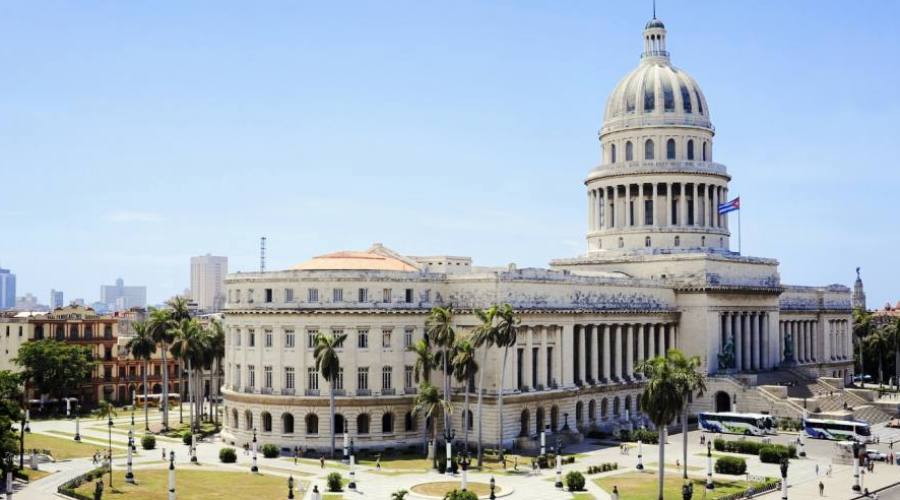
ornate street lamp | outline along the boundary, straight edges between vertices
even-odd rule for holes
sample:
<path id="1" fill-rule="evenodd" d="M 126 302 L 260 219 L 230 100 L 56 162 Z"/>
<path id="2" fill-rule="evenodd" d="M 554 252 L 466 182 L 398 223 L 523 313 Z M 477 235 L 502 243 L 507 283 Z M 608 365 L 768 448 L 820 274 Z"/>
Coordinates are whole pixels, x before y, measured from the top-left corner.
<path id="1" fill-rule="evenodd" d="M 356 490 L 355 473 L 355 455 L 350 455 L 349 460 L 350 471 L 349 472 L 350 479 L 347 487 L 351 490 Z"/>
<path id="2" fill-rule="evenodd" d="M 134 409 L 132 409 L 130 428 L 129 432 L 133 437 L 134 433 L 134 428 L 135 422 L 134 413 Z M 132 451 L 136 451 L 136 448 L 134 440 L 132 440 L 131 444 L 130 448 L 131 447 Z"/>
<path id="3" fill-rule="evenodd" d="M 558 452 L 556 455 L 556 480 L 555 487 L 561 489 L 563 488 L 562 477 L 561 475 L 562 471 L 562 461 L 561 456 Z"/>
<path id="4" fill-rule="evenodd" d="M 712 477 L 713 472 L 712 463 L 712 457 L 711 453 L 712 443 L 711 441 L 707 441 L 707 472 L 706 489 L 710 490 L 714 489 L 714 485 Z"/>
<path id="5" fill-rule="evenodd" d="M 168 476 L 168 500 L 176 500 L 175 477 L 175 470 L 174 461 L 175 455 L 174 451 L 170 451 L 170 460 Z"/>
<path id="6" fill-rule="evenodd" d="M 13 489 L 13 477 L 14 455 L 12 452 L 7 452 L 5 459 L 7 467 L 6 480 L 5 482 L 6 486 L 6 499 L 11 500 L 12 499 Z"/>
<path id="7" fill-rule="evenodd" d="M 637 470 L 643 470 L 644 466 L 642 462 L 642 440 L 639 439 L 637 443 L 638 445 L 638 460 L 637 467 L 636 465 Z"/>
<path id="8" fill-rule="evenodd" d="M 447 429 L 444 434 L 446 446 L 446 475 L 452 475 L 452 444 L 455 437 L 455 429 Z M 502 449 L 501 454 L 502 456 Z"/>
<path id="9" fill-rule="evenodd" d="M 495 490 L 496 486 L 494 477 L 492 476 L 490 479 L 489 483 L 490 491 L 490 497 L 488 497 L 492 500 L 496 500 Z"/>
<path id="10" fill-rule="evenodd" d="M 81 441 L 80 430 L 80 404 L 76 403 L 75 414 L 75 419 L 76 429 L 74 439 L 76 441 Z"/>
<path id="11" fill-rule="evenodd" d="M 466 451 L 461 457 L 459 462 L 461 470 L 461 490 L 466 492 L 467 488 L 467 471 L 471 461 Z"/>
<path id="12" fill-rule="evenodd" d="M 132 427 L 128 432 L 128 438 L 127 461 L 127 469 L 125 477 L 126 482 L 133 484 L 134 482 L 134 477 L 132 469 L 132 456 L 133 452 L 134 434 Z"/>
<path id="13" fill-rule="evenodd" d="M 291 500 L 295 498 L 294 495 L 293 488 L 294 490 L 294 481 L 292 475 L 290 475 L 288 479 L 288 499 Z"/>
<path id="14" fill-rule="evenodd" d="M 196 434 L 191 429 L 190 452 L 190 461 L 193 463 L 197 463 L 196 448 Z"/>
<path id="15" fill-rule="evenodd" d="M 109 485 L 111 490 L 113 486 L 112 473 L 112 459 L 111 436 L 111 432 L 113 425 L 113 421 L 110 414 L 108 417 L 108 451 L 109 473 Z"/>
<path id="16" fill-rule="evenodd" d="M 252 461 L 251 472 L 256 473 L 258 472 L 257 459 L 257 439 L 256 430 L 254 427 L 253 431 L 252 446 Z"/>
<path id="17" fill-rule="evenodd" d="M 546 433 L 543 429 L 540 434 L 540 453 L 542 456 L 546 454 Z"/>
<path id="18" fill-rule="evenodd" d="M 853 456 L 853 467 L 854 483 L 852 487 L 852 491 L 859 492 L 861 491 L 860 481 L 859 458 L 862 452 L 860 448 L 859 443 L 854 441 L 852 446 Z"/>
<path id="19" fill-rule="evenodd" d="M 343 434 L 343 463 L 349 463 L 349 433 L 345 431 Z"/>
<path id="20" fill-rule="evenodd" d="M 787 476 L 789 464 L 789 460 L 786 457 L 781 460 L 780 466 L 782 478 L 782 500 L 788 500 L 788 489 Z"/>

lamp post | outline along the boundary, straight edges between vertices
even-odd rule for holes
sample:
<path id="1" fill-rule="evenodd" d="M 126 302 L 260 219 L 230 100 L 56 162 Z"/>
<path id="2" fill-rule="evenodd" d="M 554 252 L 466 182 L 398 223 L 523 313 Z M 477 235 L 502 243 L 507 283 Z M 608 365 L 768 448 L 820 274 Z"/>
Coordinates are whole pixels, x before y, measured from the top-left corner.
<path id="1" fill-rule="evenodd" d="M 135 423 L 134 414 L 134 409 L 132 409 L 130 427 L 129 433 L 133 438 L 134 434 L 134 427 Z M 131 447 L 132 451 L 136 451 L 136 448 L 134 440 L 132 438 L 130 445 L 131 443 Z"/>
<path id="2" fill-rule="evenodd" d="M 30 427 L 30 409 L 26 409 L 25 412 L 25 427 L 24 429 L 26 433 L 30 433 L 31 432 Z"/>
<path id="3" fill-rule="evenodd" d="M 253 431 L 252 446 L 252 461 L 251 472 L 256 473 L 258 472 L 257 459 L 257 439 L 256 430 L 254 427 Z"/>
<path id="4" fill-rule="evenodd" d="M 129 429 L 128 436 L 127 463 L 127 469 L 125 477 L 126 483 L 134 483 L 134 477 L 132 469 L 132 459 L 133 447 L 134 436 L 133 429 Z"/>
<path id="5" fill-rule="evenodd" d="M 540 454 L 545 456 L 546 452 L 546 432 L 542 429 L 540 436 Z"/>
<path id="6" fill-rule="evenodd" d="M 350 479 L 347 487 L 351 490 L 356 490 L 355 473 L 355 455 L 350 455 L 349 462 L 350 469 L 349 473 Z"/>
<path id="7" fill-rule="evenodd" d="M 461 487 L 462 491 L 467 491 L 467 472 L 470 461 L 468 453 L 463 453 L 460 459 L 461 477 Z"/>
<path id="8" fill-rule="evenodd" d="M 798 457 L 806 457 L 805 446 L 803 441 L 802 438 L 798 437 L 799 451 L 798 455 L 800 456 Z"/>
<path id="9" fill-rule="evenodd" d="M 854 483 L 852 487 L 852 491 L 859 492 L 861 491 L 860 480 L 859 457 L 861 452 L 860 448 L 859 443 L 853 442 L 852 448 L 853 454 L 853 467 Z"/>
<path id="10" fill-rule="evenodd" d="M 494 477 L 492 476 L 490 479 L 489 483 L 490 491 L 490 497 L 488 497 L 492 500 L 496 500 L 495 490 L 496 486 Z"/>
<path id="11" fill-rule="evenodd" d="M 11 500 L 13 492 L 13 475 L 14 455 L 12 452 L 8 452 L 5 458 L 7 467 L 7 471 L 5 480 L 6 486 L 6 499 Z"/>
<path id="12" fill-rule="evenodd" d="M 637 470 L 642 470 L 644 469 L 644 465 L 642 463 L 642 440 L 639 439 L 637 443 L 638 445 L 638 460 L 637 467 L 636 465 Z"/>
<path id="13" fill-rule="evenodd" d="M 784 457 L 781 461 L 780 467 L 781 471 L 782 479 L 782 500 L 788 500 L 788 491 L 787 476 L 789 464 L 788 458 Z"/>
<path id="14" fill-rule="evenodd" d="M 713 472 L 712 463 L 712 458 L 711 451 L 712 445 L 711 441 L 707 441 L 707 472 L 706 489 L 710 490 L 714 489 L 714 485 L 712 477 Z"/>
<path id="15" fill-rule="evenodd" d="M 444 432 L 446 451 L 446 475 L 452 475 L 452 444 L 455 437 L 455 429 L 449 429 Z M 502 455 L 502 449 L 501 452 Z"/>
<path id="16" fill-rule="evenodd" d="M 175 455 L 174 451 L 170 451 L 170 460 L 168 476 L 168 500 L 176 500 L 175 477 L 175 470 L 174 461 Z"/>
<path id="17" fill-rule="evenodd" d="M 293 490 L 294 486 L 294 481 L 292 475 L 290 475 L 288 479 L 288 497 L 286 497 L 290 500 L 295 498 Z"/>
<path id="18" fill-rule="evenodd" d="M 113 425 L 113 421 L 110 414 L 108 417 L 108 450 L 109 472 L 109 485 L 111 490 L 113 486 L 112 473 L 112 459 L 111 436 L 111 432 Z"/>
<path id="19" fill-rule="evenodd" d="M 561 474 L 563 469 L 561 468 L 562 464 L 561 456 L 558 452 L 556 455 L 556 479 L 555 488 L 563 488 L 562 478 Z"/>
<path id="20" fill-rule="evenodd" d="M 349 463 L 349 433 L 345 431 L 343 434 L 343 463 Z"/>
<path id="21" fill-rule="evenodd" d="M 80 405 L 76 402 L 75 415 L 75 425 L 76 427 L 74 439 L 76 441 L 81 441 L 80 430 Z"/>
<path id="22" fill-rule="evenodd" d="M 196 440 L 195 442 L 196 436 L 192 429 L 191 431 L 190 452 L 190 461 L 193 463 L 197 463 L 196 448 Z"/>

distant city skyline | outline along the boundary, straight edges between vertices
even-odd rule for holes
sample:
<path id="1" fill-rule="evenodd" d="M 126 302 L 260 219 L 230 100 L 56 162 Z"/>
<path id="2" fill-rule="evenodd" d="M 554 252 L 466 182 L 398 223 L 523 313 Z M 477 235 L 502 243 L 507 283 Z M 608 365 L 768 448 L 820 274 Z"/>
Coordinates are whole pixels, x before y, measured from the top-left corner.
<path id="1" fill-rule="evenodd" d="M 4 231 L 17 237 L 0 240 L 0 264 L 17 275 L 17 292 L 44 298 L 52 287 L 94 303 L 100 285 L 119 279 L 147 286 L 147 303 L 158 304 L 190 287 L 189 258 L 208 253 L 228 257 L 231 272 L 257 270 L 259 236 L 268 236 L 267 269 L 283 269 L 329 251 L 366 249 L 376 240 L 411 256 L 445 253 L 475 257 L 474 265 L 546 266 L 550 260 L 586 252 L 583 181 L 600 156 L 596 133 L 603 119 L 602 105 L 622 74 L 636 64 L 649 7 L 639 2 L 493 3 L 422 4 L 418 2 L 261 5 L 224 1 L 216 4 L 63 3 L 52 9 L 33 3 L 6 4 L 0 23 L 5 78 L 0 81 L 0 156 L 8 188 L 0 202 Z M 715 155 L 735 177 L 731 193 L 742 196 L 742 251 L 748 256 L 778 256 L 783 282 L 852 284 L 859 265 L 871 309 L 899 301 L 900 270 L 891 250 L 900 246 L 892 200 L 900 173 L 889 165 L 900 105 L 887 82 L 900 78 L 897 64 L 885 64 L 885 55 L 900 52 L 900 34 L 882 21 L 900 16 L 900 3 L 761 2 L 742 4 L 702 0 L 658 3 L 658 15 L 671 27 L 668 48 L 706 91 L 717 135 Z"/>

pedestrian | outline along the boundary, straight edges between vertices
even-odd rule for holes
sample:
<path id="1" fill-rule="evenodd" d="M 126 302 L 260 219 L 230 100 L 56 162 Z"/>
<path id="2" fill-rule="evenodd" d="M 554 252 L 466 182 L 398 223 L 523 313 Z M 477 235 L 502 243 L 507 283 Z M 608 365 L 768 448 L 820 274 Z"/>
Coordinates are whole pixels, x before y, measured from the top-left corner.
<path id="1" fill-rule="evenodd" d="M 831 477 L 832 473 L 832 466 L 833 465 L 829 464 L 826 474 L 829 478 Z"/>
<path id="2" fill-rule="evenodd" d="M 619 493 L 616 485 L 614 485 L 611 498 L 613 500 L 618 500 L 619 498 Z"/>
<path id="3" fill-rule="evenodd" d="M 815 474 L 817 478 L 819 475 L 820 470 L 819 469 L 819 465 L 818 462 L 815 466 Z"/>
<path id="4" fill-rule="evenodd" d="M 514 471 L 517 471 L 518 463 L 518 455 L 514 456 Z"/>
<path id="5" fill-rule="evenodd" d="M 323 454 L 321 457 L 320 455 L 320 468 L 323 469 L 324 469 L 325 463 L 325 459 Z"/>
<path id="6" fill-rule="evenodd" d="M 381 470 L 380 460 L 381 456 L 379 454 L 376 458 L 376 462 L 375 467 L 376 465 L 376 470 L 379 471 Z"/>
<path id="7" fill-rule="evenodd" d="M 824 496 L 824 485 L 822 481 L 819 481 L 819 495 L 820 497 Z"/>

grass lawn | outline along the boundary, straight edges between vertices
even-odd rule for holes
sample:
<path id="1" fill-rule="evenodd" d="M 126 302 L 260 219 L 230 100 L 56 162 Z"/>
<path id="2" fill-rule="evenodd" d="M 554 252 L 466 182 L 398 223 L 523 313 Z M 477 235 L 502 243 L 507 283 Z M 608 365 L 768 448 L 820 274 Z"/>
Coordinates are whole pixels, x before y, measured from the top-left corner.
<path id="1" fill-rule="evenodd" d="M 340 493 L 327 493 L 323 495 L 323 500 L 342 500 L 344 496 Z"/>
<path id="2" fill-rule="evenodd" d="M 620 498 L 625 498 L 629 500 L 655 500 L 657 496 L 658 477 L 656 473 L 641 473 L 633 472 L 625 474 L 593 479 L 595 483 L 607 492 L 612 492 L 613 486 L 617 486 Z M 740 480 L 729 481 L 725 480 L 714 480 L 715 489 L 710 494 L 706 495 L 706 499 L 714 499 L 740 492 L 750 487 L 753 483 Z M 681 498 L 682 480 L 681 476 L 672 474 L 665 477 L 664 498 Z M 702 495 L 705 487 L 705 479 L 690 479 L 694 485 L 695 497 L 699 491 Z"/>
<path id="3" fill-rule="evenodd" d="M 102 447 L 96 445 L 78 442 L 71 439 L 59 438 L 42 434 L 30 433 L 25 433 L 25 449 L 27 450 L 35 448 L 41 450 L 49 450 L 55 460 L 65 460 L 75 458 L 90 457 Z"/>
<path id="4" fill-rule="evenodd" d="M 199 500 L 212 499 L 251 498 L 281 498 L 286 496 L 287 480 L 282 477 L 247 473 L 202 471 L 179 468 L 176 472 L 176 491 L 179 499 Z M 104 491 L 103 498 L 139 498 L 143 500 L 167 500 L 168 469 L 140 469 L 135 471 L 136 484 L 127 484 L 124 479 L 124 471 L 114 472 L 115 488 L 111 490 L 107 485 Z M 79 493 L 91 496 L 95 487 L 94 482 L 89 482 L 75 490 Z M 308 483 L 304 481 L 304 490 L 308 487 Z"/>
<path id="5" fill-rule="evenodd" d="M 596 497 L 589 493 L 581 492 L 577 492 L 573 494 L 573 500 L 596 500 Z"/>
<path id="6" fill-rule="evenodd" d="M 25 472 L 28 477 L 28 482 L 33 482 L 43 478 L 53 473 L 52 472 L 41 470 L 32 470 L 26 466 Z"/>
<path id="7" fill-rule="evenodd" d="M 455 489 L 459 489 L 460 485 L 460 481 L 439 481 L 420 484 L 412 487 L 411 491 L 415 493 L 427 496 L 442 497 L 447 493 Z M 467 483 L 467 489 L 479 496 L 487 495 L 491 492 L 488 483 L 472 482 Z M 502 490 L 498 485 L 494 491 L 499 494 Z"/>
<path id="8" fill-rule="evenodd" d="M 380 462 L 382 469 L 393 470 L 421 470 L 426 471 L 432 469 L 432 461 L 418 456 L 400 456 L 398 457 L 389 457 L 383 458 Z M 366 466 L 375 467 L 376 459 L 367 459 L 359 460 L 358 464 Z"/>
<path id="9" fill-rule="evenodd" d="M 683 465 L 677 466 L 672 463 L 666 463 L 666 470 L 671 469 L 682 470 Z M 694 470 L 703 470 L 707 469 L 703 466 L 688 465 L 687 468 L 689 471 Z M 645 462 L 644 465 L 649 468 L 658 468 L 658 462 Z"/>

